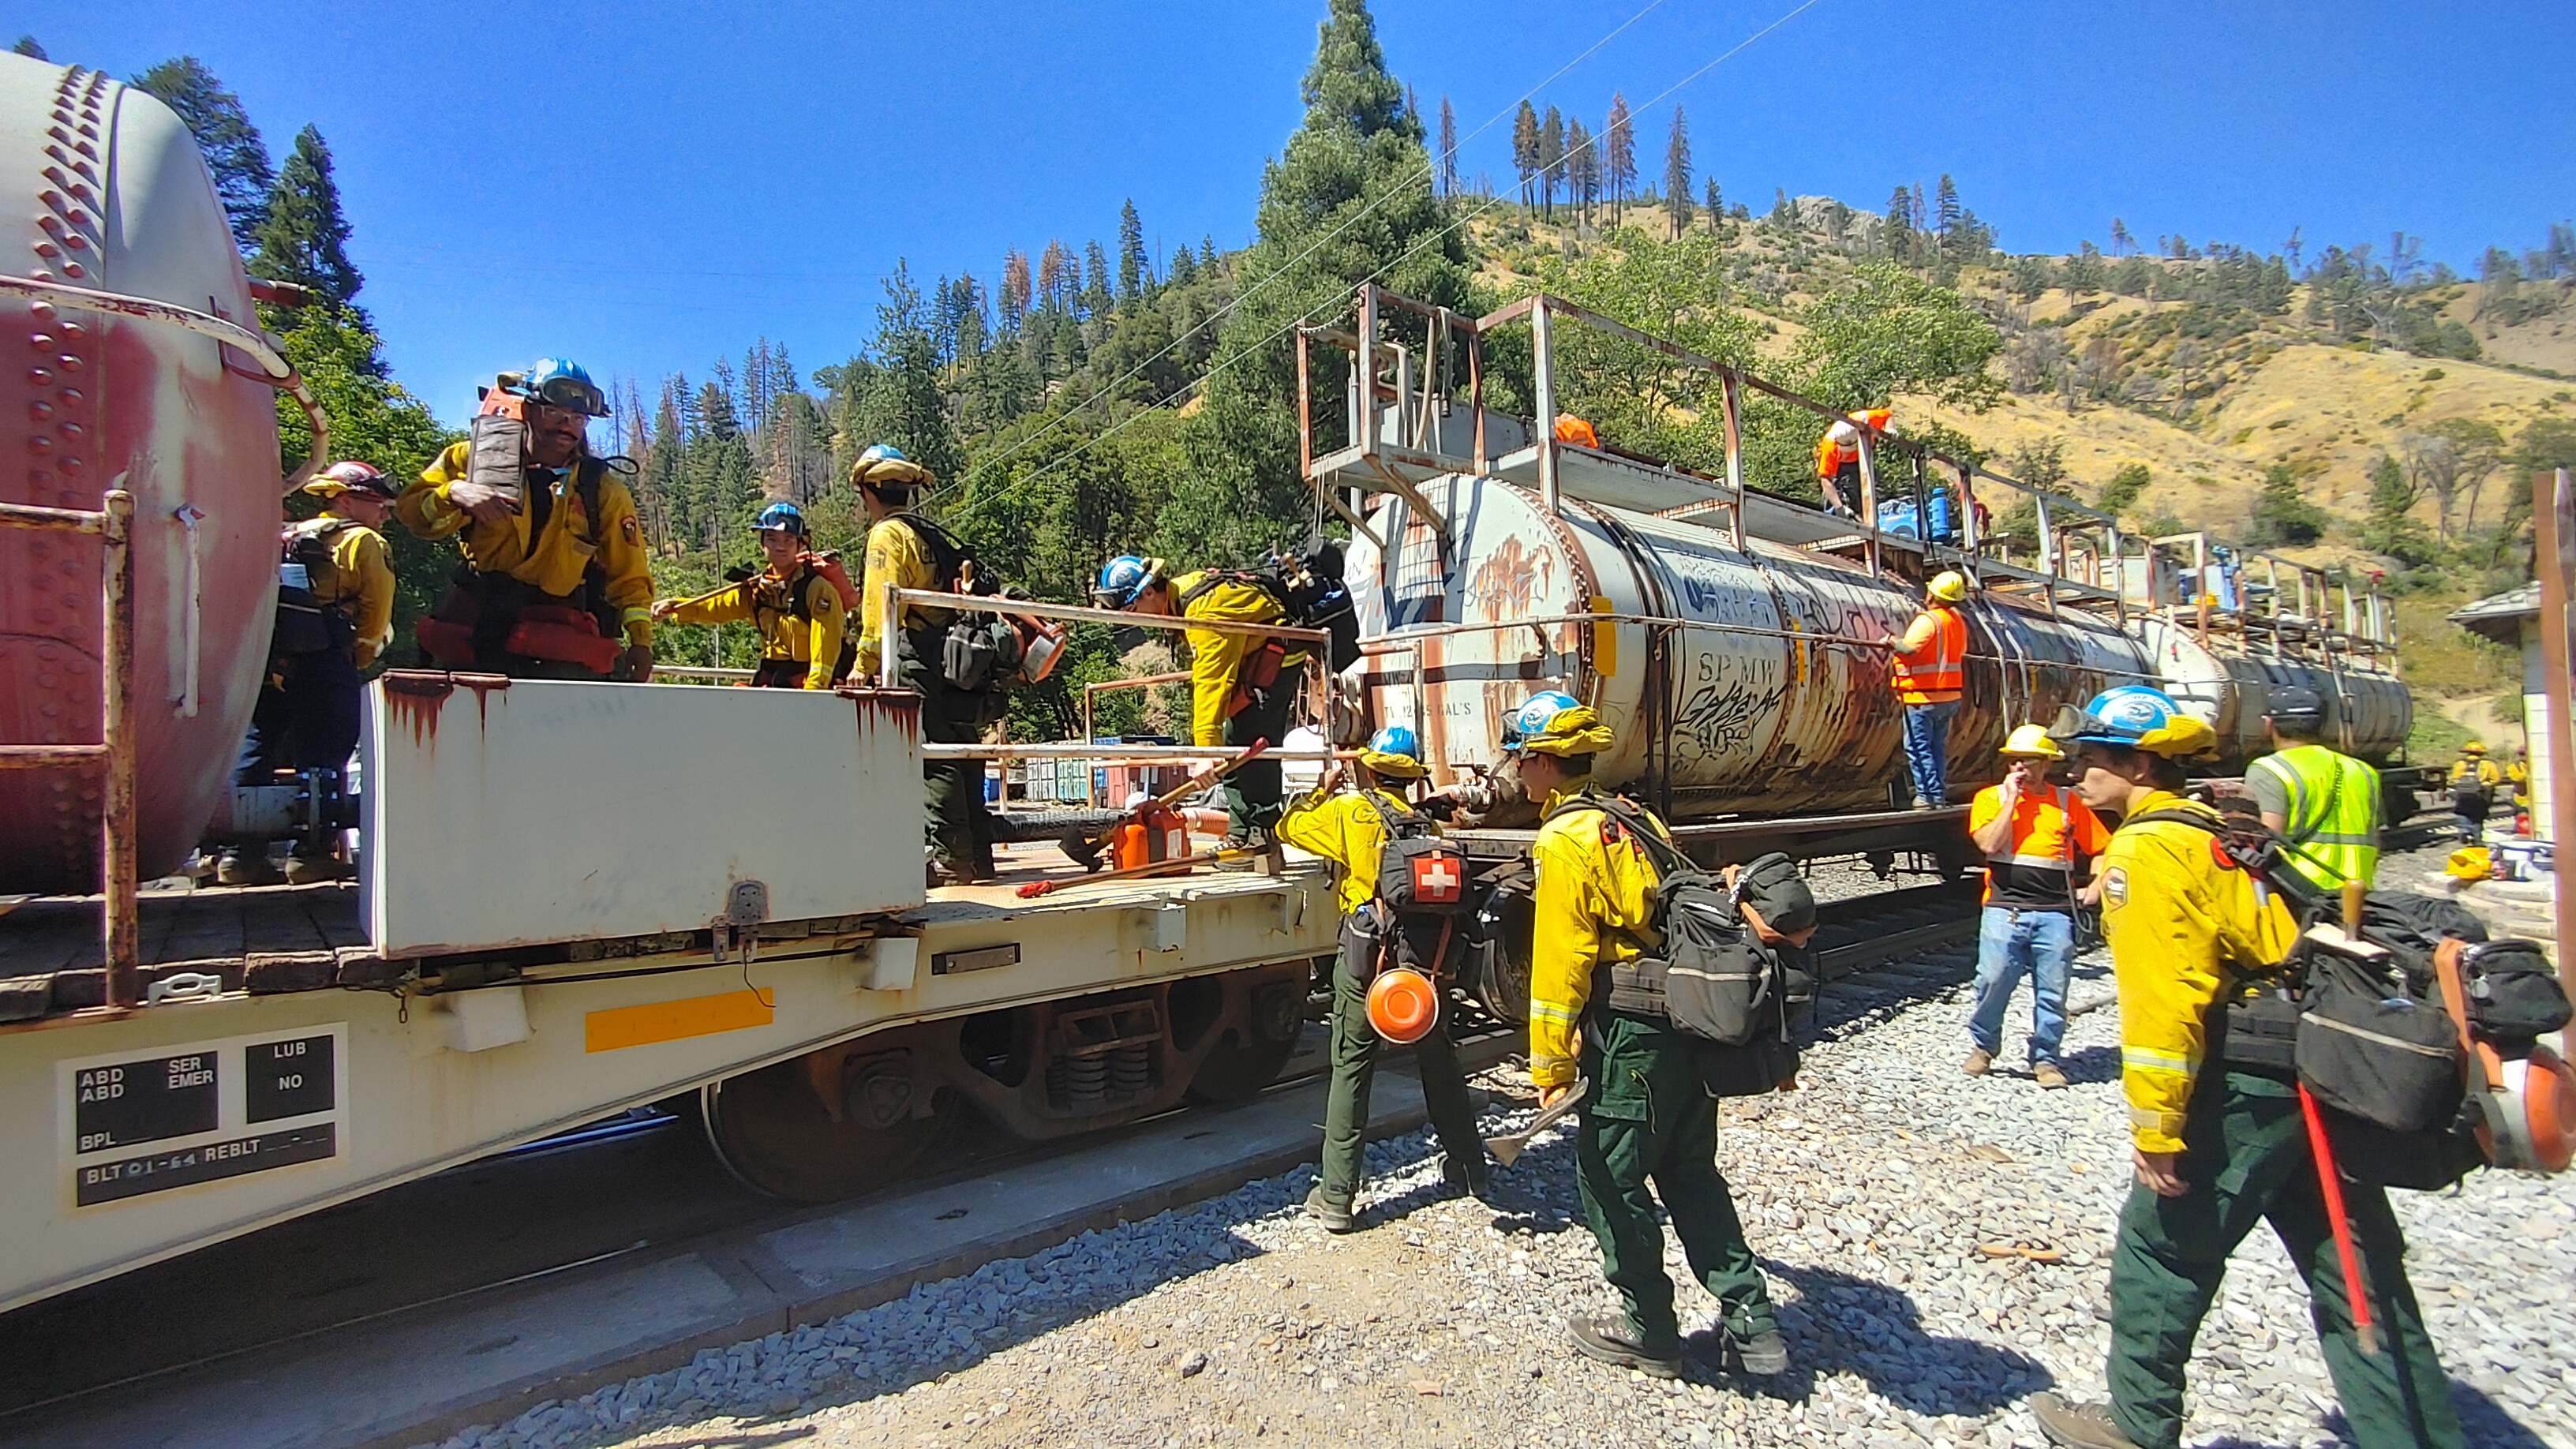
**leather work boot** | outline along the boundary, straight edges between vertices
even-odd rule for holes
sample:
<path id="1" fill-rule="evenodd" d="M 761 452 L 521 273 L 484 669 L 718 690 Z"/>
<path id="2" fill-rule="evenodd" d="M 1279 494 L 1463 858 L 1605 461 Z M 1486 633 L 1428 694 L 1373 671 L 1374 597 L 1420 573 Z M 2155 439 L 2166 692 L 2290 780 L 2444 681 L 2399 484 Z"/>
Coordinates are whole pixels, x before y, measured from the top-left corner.
<path id="1" fill-rule="evenodd" d="M 261 886 L 280 884 L 286 877 L 268 856 L 265 849 L 235 846 L 225 850 L 216 863 L 215 878 L 219 884 L 230 886 Z"/>
<path id="2" fill-rule="evenodd" d="M 1268 830 L 1254 830 L 1245 835 L 1229 835 L 1220 842 L 1223 850 L 1254 852 L 1216 862 L 1213 868 L 1218 871 L 1242 873 L 1269 868 L 1269 873 L 1276 874 L 1280 856 L 1279 846 Z"/>
<path id="3" fill-rule="evenodd" d="M 1990 1072 L 1993 1062 L 1992 1054 L 1980 1048 L 1972 1050 L 1963 1064 L 1962 1070 L 1967 1075 L 1974 1077 L 1982 1077 Z"/>
<path id="4" fill-rule="evenodd" d="M 2111 1419 L 2107 1406 L 2101 1405 L 2074 1406 L 2051 1392 L 2032 1396 L 2029 1406 L 2044 1436 L 2061 1449 L 2140 1449 Z"/>
<path id="5" fill-rule="evenodd" d="M 1350 1202 L 1337 1202 L 1326 1196 L 1323 1186 L 1319 1181 L 1311 1190 L 1304 1203 L 1305 1213 L 1319 1221 L 1328 1232 L 1342 1234 L 1354 1231 L 1358 1224 Z"/>
<path id="6" fill-rule="evenodd" d="M 2034 1079 L 2039 1087 L 2050 1090 L 2063 1089 L 2069 1085 L 2069 1079 L 2055 1062 L 2044 1062 L 2036 1065 L 2033 1070 Z"/>
<path id="7" fill-rule="evenodd" d="M 1679 1377 L 1680 1363 L 1676 1354 L 1654 1355 L 1633 1337 L 1619 1320 L 1606 1317 L 1570 1319 L 1569 1327 L 1574 1346 L 1584 1356 L 1619 1367 L 1635 1369 L 1653 1377 L 1670 1379 Z"/>
<path id="8" fill-rule="evenodd" d="M 1734 1350 L 1744 1373 L 1756 1377 L 1770 1377 L 1786 1372 L 1790 1363 L 1789 1354 L 1782 1336 L 1776 1329 L 1769 1329 L 1748 1339 L 1739 1337 L 1730 1331 L 1725 1334 L 1728 1345 Z"/>

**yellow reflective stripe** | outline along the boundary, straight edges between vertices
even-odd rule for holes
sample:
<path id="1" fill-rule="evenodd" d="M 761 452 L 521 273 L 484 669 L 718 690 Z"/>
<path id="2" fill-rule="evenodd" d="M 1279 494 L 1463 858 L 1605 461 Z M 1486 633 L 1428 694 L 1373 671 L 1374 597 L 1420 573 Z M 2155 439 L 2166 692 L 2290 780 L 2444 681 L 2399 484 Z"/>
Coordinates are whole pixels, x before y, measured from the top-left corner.
<path id="1" fill-rule="evenodd" d="M 1572 1025 L 1576 1019 L 1576 1013 L 1567 1007 L 1532 1000 L 1529 1012 L 1531 1020 L 1541 1020 L 1564 1025 Z"/>
<path id="2" fill-rule="evenodd" d="M 1990 863 L 2005 864 L 2063 870 L 2068 868 L 2069 863 L 2065 857 L 2053 855 L 1999 854 L 1987 856 Z"/>
<path id="3" fill-rule="evenodd" d="M 2149 1109 L 2132 1106 L 2129 1110 L 2130 1125 L 2135 1128 L 2179 1135 L 2184 1122 L 2183 1114 Z"/>
<path id="4" fill-rule="evenodd" d="M 2196 1070 L 2197 1062 L 2189 1056 L 2144 1047 L 2124 1045 L 2122 1049 L 2122 1059 L 2124 1067 L 2147 1071 L 2159 1071 L 2189 1076 Z"/>
<path id="5" fill-rule="evenodd" d="M 650 607 L 628 607 L 621 611 L 620 620 L 621 625 L 632 624 L 637 622 L 650 620 L 652 616 Z"/>

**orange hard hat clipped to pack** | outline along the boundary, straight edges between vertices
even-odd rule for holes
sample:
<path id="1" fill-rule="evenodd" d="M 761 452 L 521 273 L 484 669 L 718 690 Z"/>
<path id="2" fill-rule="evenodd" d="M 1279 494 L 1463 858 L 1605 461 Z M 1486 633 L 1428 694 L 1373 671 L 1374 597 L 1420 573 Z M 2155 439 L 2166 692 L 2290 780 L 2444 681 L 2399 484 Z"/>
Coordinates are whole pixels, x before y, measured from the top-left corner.
<path id="1" fill-rule="evenodd" d="M 1412 967 L 1395 967 L 1380 972 L 1370 986 L 1366 1006 L 1371 1025 L 1383 1039 L 1398 1045 L 1410 1045 L 1429 1035 L 1439 1018 L 1439 995 L 1430 978 Z"/>

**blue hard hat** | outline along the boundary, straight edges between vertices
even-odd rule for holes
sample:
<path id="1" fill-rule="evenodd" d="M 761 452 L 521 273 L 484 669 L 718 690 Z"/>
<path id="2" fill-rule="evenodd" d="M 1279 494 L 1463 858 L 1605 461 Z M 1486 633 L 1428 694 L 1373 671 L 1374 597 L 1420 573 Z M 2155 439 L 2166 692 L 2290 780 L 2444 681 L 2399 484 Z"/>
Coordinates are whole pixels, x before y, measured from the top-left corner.
<path id="1" fill-rule="evenodd" d="M 758 531 L 784 531 L 803 538 L 808 532 L 807 521 L 795 503 L 782 501 L 770 504 L 759 515 L 755 526 Z"/>
<path id="2" fill-rule="evenodd" d="M 1580 702 L 1568 693 L 1550 690 L 1535 694 L 1522 704 L 1505 723 L 1502 732 L 1502 743 L 1507 748 L 1515 747 L 1524 739 L 1543 731 L 1550 720 L 1560 711 L 1577 707 Z"/>
<path id="3" fill-rule="evenodd" d="M 2209 725 L 2185 712 L 2179 703 L 2163 691 L 2145 685 L 2125 685 L 2101 692 L 2081 711 L 2064 706 L 2048 733 L 2061 743 L 2106 745 L 2134 749 L 2176 760 L 2209 754 L 2216 747 L 2216 735 Z"/>
<path id="4" fill-rule="evenodd" d="M 1121 555 L 1104 565 L 1091 595 L 1096 605 L 1108 608 L 1124 608 L 1134 603 L 1155 580 L 1159 573 L 1158 561 L 1134 555 Z"/>
<path id="5" fill-rule="evenodd" d="M 548 356 L 541 358 L 522 374 L 519 386 L 524 395 L 550 406 L 594 417 L 603 417 L 609 414 L 604 395 L 580 365 L 566 358 Z"/>
<path id="6" fill-rule="evenodd" d="M 1360 762 L 1376 774 L 1407 778 L 1417 778 L 1426 773 L 1415 732 L 1407 726 L 1393 725 L 1378 729 L 1360 753 Z"/>
<path id="7" fill-rule="evenodd" d="M 871 444 L 860 453 L 855 461 L 861 464 L 868 464 L 887 461 L 908 462 L 908 457 L 895 445 L 885 443 Z"/>

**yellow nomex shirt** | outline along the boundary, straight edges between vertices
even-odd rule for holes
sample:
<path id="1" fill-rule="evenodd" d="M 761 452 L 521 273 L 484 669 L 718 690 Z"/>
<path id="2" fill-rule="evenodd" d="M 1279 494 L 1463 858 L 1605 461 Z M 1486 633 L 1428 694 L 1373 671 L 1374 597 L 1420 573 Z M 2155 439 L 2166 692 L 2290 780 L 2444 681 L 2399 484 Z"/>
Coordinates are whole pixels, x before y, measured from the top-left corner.
<path id="1" fill-rule="evenodd" d="M 1376 898 L 1381 854 L 1388 835 L 1378 809 L 1398 814 L 1410 809 L 1386 791 L 1372 791 L 1378 810 L 1371 809 L 1370 801 L 1357 792 L 1327 796 L 1314 792 L 1288 805 L 1275 831 L 1283 842 L 1330 861 L 1338 867 L 1337 904 L 1346 917 Z"/>
<path id="2" fill-rule="evenodd" d="M 564 470 L 556 483 L 543 531 L 532 539 L 536 513 L 525 499 L 519 512 L 495 523 L 475 519 L 449 500 L 450 485 L 468 476 L 470 443 L 453 443 L 404 492 L 396 505 L 397 516 L 417 535 L 433 540 L 459 535 L 468 562 L 477 572 L 504 574 L 558 599 L 575 593 L 595 558 L 605 572 L 605 602 L 619 610 L 619 621 L 630 644 L 651 644 L 653 582 L 631 491 L 613 474 L 603 470 L 597 489 L 601 519 L 585 519 L 571 470 Z"/>
<path id="3" fill-rule="evenodd" d="M 2234 982 L 2283 960 L 2296 936 L 2297 924 L 2277 895 L 2258 899 L 2255 881 L 2243 871 L 2221 866 L 2212 850 L 2213 832 L 2176 820 L 2125 824 L 2113 834 L 2102 861 L 2104 929 L 2112 953 L 2121 1019 L 2123 1078 L 2134 1143 L 2142 1153 L 2181 1152 L 2186 1108 L 2203 1061 L 2207 1014 Z M 2218 812 L 2171 793 L 2156 791 L 2130 812 L 2134 818 L 2167 810 L 2193 812 L 2218 823 Z"/>
<path id="4" fill-rule="evenodd" d="M 1553 794 L 1530 850 L 1536 874 L 1530 1019 L 1530 1067 L 1533 1084 L 1542 1088 L 1570 1084 L 1577 1076 L 1575 1031 L 1589 1001 L 1596 967 L 1631 961 L 1643 953 L 1659 876 L 1627 829 L 1602 810 L 1578 808 L 1558 816 L 1559 806 L 1590 791 Z M 1660 820 L 1646 817 L 1664 835 Z"/>

